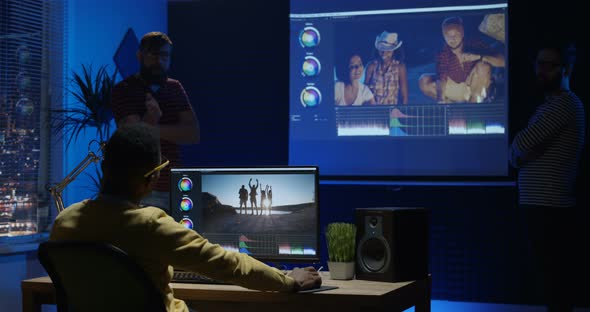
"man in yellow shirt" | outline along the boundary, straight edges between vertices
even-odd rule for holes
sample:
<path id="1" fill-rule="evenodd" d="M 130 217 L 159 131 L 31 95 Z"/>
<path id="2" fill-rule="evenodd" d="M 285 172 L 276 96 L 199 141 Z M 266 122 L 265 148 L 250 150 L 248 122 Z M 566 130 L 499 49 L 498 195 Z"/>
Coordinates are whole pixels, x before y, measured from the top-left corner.
<path id="1" fill-rule="evenodd" d="M 172 290 L 169 285 L 174 267 L 184 270 L 197 272 L 215 279 L 230 282 L 247 288 L 268 291 L 294 291 L 318 287 L 322 284 L 319 274 L 313 267 L 296 268 L 286 275 L 279 270 L 271 267 L 245 254 L 226 250 L 216 244 L 211 243 L 196 232 L 181 225 L 159 208 L 139 206 L 141 199 L 150 193 L 153 185 L 158 180 L 159 172 L 168 163 L 161 160 L 159 137 L 155 129 L 143 122 L 118 128 L 106 145 L 102 162 L 103 180 L 101 192 L 97 199 L 84 201 L 71 205 L 57 216 L 50 235 L 50 240 L 70 240 L 107 242 L 124 250 L 142 266 L 165 296 L 168 311 L 189 311 L 183 300 L 174 299 Z"/>

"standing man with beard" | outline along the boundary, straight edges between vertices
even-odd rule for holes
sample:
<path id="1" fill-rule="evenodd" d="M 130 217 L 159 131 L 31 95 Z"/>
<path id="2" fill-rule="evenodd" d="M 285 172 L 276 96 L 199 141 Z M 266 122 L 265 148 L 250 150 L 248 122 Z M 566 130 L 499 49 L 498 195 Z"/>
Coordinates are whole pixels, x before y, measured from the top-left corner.
<path id="1" fill-rule="evenodd" d="M 510 161 L 513 167 L 518 168 L 519 205 L 527 228 L 529 245 L 544 292 L 543 298 L 547 301 L 548 311 L 572 311 L 575 300 L 575 292 L 585 288 L 587 281 L 579 276 L 585 269 L 581 264 L 581 250 L 587 248 L 587 238 L 581 230 L 581 210 L 576 205 L 576 197 L 574 191 L 580 163 L 580 159 L 585 140 L 585 114 L 583 104 L 579 98 L 570 90 L 569 85 L 575 59 L 575 47 L 571 45 L 547 44 L 537 53 L 536 64 L 537 85 L 544 96 L 544 101 L 537 107 L 526 128 L 516 134 L 510 149 Z"/>
<path id="2" fill-rule="evenodd" d="M 161 32 L 149 32 L 142 37 L 137 57 L 140 64 L 140 72 L 125 79 L 114 86 L 112 93 L 112 107 L 116 123 L 118 127 L 128 124 L 143 122 L 156 127 L 160 132 L 162 156 L 170 160 L 170 167 L 179 166 L 181 158 L 179 144 L 197 144 L 200 139 L 200 127 L 187 95 L 180 82 L 168 77 L 172 47 L 172 42 L 167 35 Z M 142 204 L 159 207 L 169 212 L 170 181 L 170 170 L 163 170 L 159 179 L 156 183 L 151 195 L 143 199 Z"/>

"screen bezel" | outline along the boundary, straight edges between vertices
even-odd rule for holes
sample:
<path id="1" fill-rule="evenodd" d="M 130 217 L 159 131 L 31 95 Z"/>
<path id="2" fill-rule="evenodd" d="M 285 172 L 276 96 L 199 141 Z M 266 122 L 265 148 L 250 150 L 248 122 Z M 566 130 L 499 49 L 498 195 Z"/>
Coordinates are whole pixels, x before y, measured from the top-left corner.
<path id="1" fill-rule="evenodd" d="M 282 172 L 289 172 L 291 173 L 301 171 L 301 173 L 311 173 L 312 170 L 314 175 L 316 210 L 316 254 L 312 256 L 292 256 L 288 255 L 276 256 L 261 256 L 249 255 L 262 262 L 297 263 L 311 263 L 309 264 L 319 263 L 321 259 L 320 230 L 320 209 L 321 209 L 319 189 L 320 185 L 320 181 L 319 166 L 309 166 L 215 166 L 183 167 L 170 168 L 170 186 L 176 185 L 174 178 L 173 172 L 188 172 L 192 171 L 209 173 L 222 171 L 227 174 L 238 174 L 245 173 L 250 171 L 263 174 L 271 173 L 274 174 L 279 174 Z M 172 210 L 172 203 L 173 199 L 171 193 L 169 205 Z"/>
<path id="2" fill-rule="evenodd" d="M 400 182 L 418 181 L 422 183 L 430 183 L 434 184 L 462 182 L 481 183 L 511 183 L 517 180 L 515 169 L 510 167 L 506 158 L 505 173 L 494 173 L 490 174 L 480 173 L 463 173 L 456 175 L 451 171 L 442 174 L 430 173 L 409 173 L 395 172 L 380 174 L 344 171 L 320 175 L 321 181 L 333 182 L 370 181 L 376 184 Z M 480 1 L 466 0 L 457 0 L 448 5 L 443 5 L 429 1 L 405 1 L 394 3 L 379 3 L 375 10 L 404 10 L 409 8 L 422 9 L 429 9 L 437 7 L 452 7 L 496 5 L 505 5 L 507 17 L 506 22 L 506 30 L 505 65 L 506 71 L 510 66 L 511 47 L 508 43 L 510 26 L 511 0 L 487 0 L 483 5 Z M 313 7 L 313 12 L 302 10 L 302 4 L 310 4 L 311 0 L 290 0 L 290 24 L 293 15 L 310 15 L 341 14 L 371 11 L 360 4 L 352 2 L 342 3 L 332 0 Z M 506 96 L 506 118 L 505 133 L 508 143 L 508 150 L 511 135 L 510 128 L 511 124 L 510 120 L 511 80 L 506 78 L 505 92 Z M 291 120 L 289 119 L 288 139 L 292 141 L 291 132 Z M 291 163 L 291 152 L 289 151 L 288 164 L 295 166 L 299 163 Z M 338 9 L 334 9 L 334 4 L 338 4 Z M 290 80 L 293 73 L 289 72 Z M 290 142 L 288 149 L 292 148 Z"/>

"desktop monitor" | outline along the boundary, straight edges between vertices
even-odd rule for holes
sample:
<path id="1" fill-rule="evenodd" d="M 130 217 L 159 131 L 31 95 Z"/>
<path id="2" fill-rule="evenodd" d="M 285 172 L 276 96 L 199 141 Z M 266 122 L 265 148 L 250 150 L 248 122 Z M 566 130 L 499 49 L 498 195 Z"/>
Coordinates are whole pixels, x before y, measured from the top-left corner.
<path id="1" fill-rule="evenodd" d="M 211 242 L 216 243 L 227 249 L 245 253 L 259 260 L 285 263 L 296 262 L 312 263 L 319 262 L 319 202 L 318 197 L 319 175 L 317 167 L 226 167 L 222 168 L 171 168 L 171 192 L 170 215 L 187 228 L 195 230 Z"/>

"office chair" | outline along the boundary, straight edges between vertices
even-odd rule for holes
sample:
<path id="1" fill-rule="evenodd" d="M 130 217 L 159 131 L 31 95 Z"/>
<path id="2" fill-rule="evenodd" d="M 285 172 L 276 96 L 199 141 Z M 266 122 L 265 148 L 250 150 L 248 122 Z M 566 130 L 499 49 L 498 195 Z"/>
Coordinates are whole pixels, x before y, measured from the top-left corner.
<path id="1" fill-rule="evenodd" d="M 38 251 L 39 260 L 49 275 L 56 289 L 56 296 L 57 308 L 59 312 L 127 311 L 139 311 L 162 312 L 166 311 L 164 296 L 155 286 L 153 282 L 144 270 L 127 254 L 119 248 L 105 243 L 73 241 L 48 241 L 40 244 Z"/>

